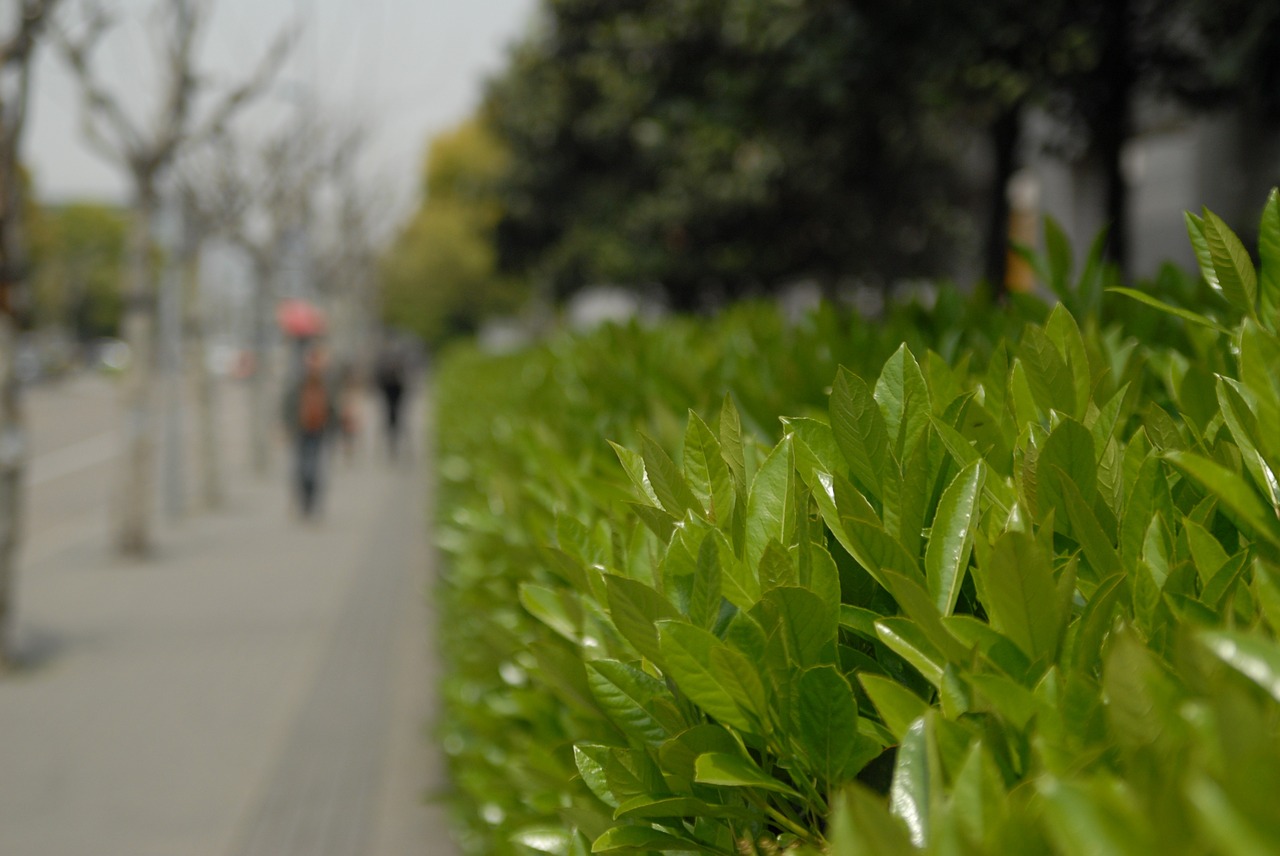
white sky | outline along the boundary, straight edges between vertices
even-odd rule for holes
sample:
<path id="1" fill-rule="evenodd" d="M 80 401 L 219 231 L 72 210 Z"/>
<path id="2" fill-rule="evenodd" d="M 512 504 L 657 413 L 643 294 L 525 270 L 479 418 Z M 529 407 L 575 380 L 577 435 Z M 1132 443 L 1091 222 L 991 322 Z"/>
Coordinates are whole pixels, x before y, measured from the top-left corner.
<path id="1" fill-rule="evenodd" d="M 246 131 L 267 129 L 309 96 L 320 103 L 324 114 L 357 119 L 372 131 L 363 169 L 373 179 L 387 184 L 401 206 L 413 196 L 427 139 L 466 117 L 478 105 L 483 79 L 501 67 L 506 46 L 526 31 L 537 0 L 207 0 L 213 10 L 200 55 L 202 68 L 213 82 L 233 83 L 247 75 L 286 20 L 304 20 L 303 34 L 279 85 L 241 122 Z M 81 131 L 79 93 L 60 56 L 46 45 L 37 66 L 31 115 L 24 146 L 24 159 L 33 172 L 38 196 L 51 202 L 84 197 L 124 201 L 127 194 L 121 172 L 85 144 Z M 129 91 L 128 103 L 137 117 L 154 114 L 158 94 L 149 72 L 152 55 L 146 20 L 156 0 L 114 0 L 122 24 L 104 39 L 97 56 L 101 76 L 112 89 Z"/>

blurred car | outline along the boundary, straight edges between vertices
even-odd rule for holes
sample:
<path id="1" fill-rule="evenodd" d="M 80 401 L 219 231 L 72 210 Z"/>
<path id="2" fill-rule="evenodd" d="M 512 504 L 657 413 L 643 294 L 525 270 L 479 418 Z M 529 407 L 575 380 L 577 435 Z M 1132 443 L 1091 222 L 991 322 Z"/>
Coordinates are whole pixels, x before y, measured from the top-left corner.
<path id="1" fill-rule="evenodd" d="M 86 364 L 93 368 L 112 373 L 122 372 L 127 368 L 130 358 L 130 346 L 120 339 L 112 338 L 101 338 L 90 343 L 86 355 Z"/>

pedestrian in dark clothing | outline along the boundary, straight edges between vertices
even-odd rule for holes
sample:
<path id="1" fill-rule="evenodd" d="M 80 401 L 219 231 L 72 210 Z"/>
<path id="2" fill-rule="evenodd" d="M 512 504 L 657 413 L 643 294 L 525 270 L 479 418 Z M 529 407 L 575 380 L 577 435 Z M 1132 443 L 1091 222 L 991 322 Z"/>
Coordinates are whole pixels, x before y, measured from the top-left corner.
<path id="1" fill-rule="evenodd" d="M 294 444 L 295 458 L 294 483 L 299 509 L 303 517 L 312 517 L 317 511 L 323 484 L 324 445 L 328 434 L 338 426 L 337 401 L 325 373 L 325 355 L 318 349 L 307 352 L 301 373 L 287 391 L 283 402 L 283 422 Z"/>
<path id="2" fill-rule="evenodd" d="M 403 353 L 395 346 L 387 346 L 380 355 L 376 366 L 375 379 L 383 400 L 388 453 L 393 460 L 398 457 L 402 418 L 402 405 L 405 394 L 407 369 Z"/>

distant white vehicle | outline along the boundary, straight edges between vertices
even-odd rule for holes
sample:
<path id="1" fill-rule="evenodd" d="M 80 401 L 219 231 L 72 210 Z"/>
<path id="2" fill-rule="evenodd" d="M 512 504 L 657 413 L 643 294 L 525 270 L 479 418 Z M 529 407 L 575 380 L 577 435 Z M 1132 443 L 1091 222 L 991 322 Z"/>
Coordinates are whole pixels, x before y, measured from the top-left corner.
<path id="1" fill-rule="evenodd" d="M 103 338 L 93 342 L 90 349 L 89 364 L 97 368 L 112 372 L 122 372 L 128 367 L 130 360 L 130 348 L 128 344 L 121 340 L 113 338 Z"/>

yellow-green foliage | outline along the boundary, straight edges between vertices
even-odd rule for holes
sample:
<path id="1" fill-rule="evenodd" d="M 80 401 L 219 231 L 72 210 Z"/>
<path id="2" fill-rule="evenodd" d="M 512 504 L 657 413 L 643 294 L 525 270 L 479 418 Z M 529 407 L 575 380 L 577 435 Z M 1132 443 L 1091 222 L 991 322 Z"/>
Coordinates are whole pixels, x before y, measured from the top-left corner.
<path id="1" fill-rule="evenodd" d="M 486 315 L 510 311 L 520 302 L 521 290 L 517 284 L 498 275 L 493 232 L 502 212 L 495 189 L 506 168 L 507 152 L 479 119 L 471 119 L 432 140 L 424 167 L 421 205 L 387 252 L 381 270 L 384 319 L 394 325 L 410 329 L 433 344 L 458 333 L 471 331 Z"/>

